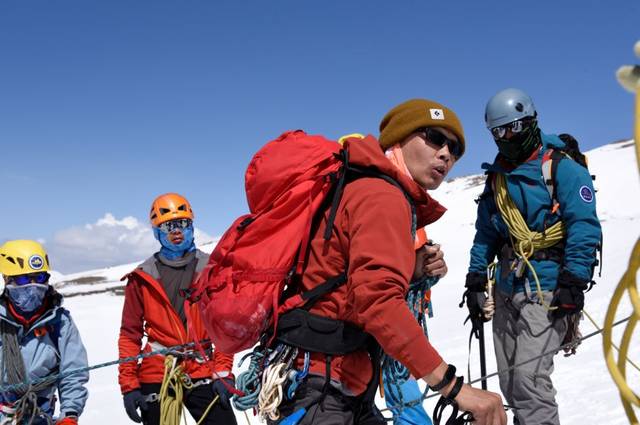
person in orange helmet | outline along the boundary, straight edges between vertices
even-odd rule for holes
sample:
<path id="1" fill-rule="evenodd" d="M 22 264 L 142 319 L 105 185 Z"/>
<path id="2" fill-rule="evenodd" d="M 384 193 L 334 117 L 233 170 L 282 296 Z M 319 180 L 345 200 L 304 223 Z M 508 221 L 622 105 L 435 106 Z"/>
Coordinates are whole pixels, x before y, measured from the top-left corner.
<path id="1" fill-rule="evenodd" d="M 194 242 L 193 211 L 187 199 L 177 193 L 167 193 L 156 198 L 151 206 L 150 219 L 154 235 L 161 245 L 161 249 L 125 277 L 127 281 L 119 339 L 119 355 L 120 359 L 164 348 L 205 340 L 207 336 L 197 305 L 185 306 L 183 294 L 207 262 L 208 255 L 197 249 Z M 202 424 L 236 424 L 235 416 L 231 410 L 229 400 L 235 379 L 231 373 L 233 356 L 215 351 L 209 364 L 193 349 L 175 354 L 178 364 L 192 384 L 184 386 L 183 404 L 197 421 L 203 418 Z M 140 364 L 134 361 L 121 363 L 119 367 L 119 381 L 127 414 L 132 421 L 149 425 L 160 425 L 161 406 L 158 397 L 165 374 L 165 355 L 155 355 L 144 358 Z M 216 397 L 220 397 L 211 410 L 206 410 Z M 143 346 L 143 336 L 147 340 Z"/>

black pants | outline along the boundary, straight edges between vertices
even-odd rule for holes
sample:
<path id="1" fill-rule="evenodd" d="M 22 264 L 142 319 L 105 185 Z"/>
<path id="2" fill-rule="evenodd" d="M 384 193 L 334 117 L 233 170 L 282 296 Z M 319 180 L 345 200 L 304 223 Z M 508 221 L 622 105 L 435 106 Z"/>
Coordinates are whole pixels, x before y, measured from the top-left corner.
<path id="1" fill-rule="evenodd" d="M 195 420 L 199 420 L 211 402 L 215 397 L 211 385 L 202 385 L 184 393 L 183 404 Z M 219 402 L 216 402 L 209 412 L 206 418 L 203 422 L 204 425 L 236 425 L 237 423 L 232 409 L 227 410 L 222 407 Z M 160 425 L 160 403 L 157 401 L 152 403 L 148 403 L 148 410 L 142 412 L 143 425 Z M 141 392 L 145 395 L 160 392 L 161 384 L 143 384 L 141 386 Z"/>
<path id="2" fill-rule="evenodd" d="M 268 425 L 275 425 L 302 407 L 306 407 L 307 413 L 297 425 L 386 425 L 386 422 L 377 408 L 371 403 L 363 406 L 363 400 L 359 397 L 350 397 L 345 395 L 337 389 L 330 387 L 321 403 L 314 403 L 323 393 L 325 379 L 313 375 L 308 377 L 306 381 L 301 384 L 297 391 L 293 400 L 286 400 L 282 402 L 279 409 L 281 416 L 279 421 L 266 420 Z"/>

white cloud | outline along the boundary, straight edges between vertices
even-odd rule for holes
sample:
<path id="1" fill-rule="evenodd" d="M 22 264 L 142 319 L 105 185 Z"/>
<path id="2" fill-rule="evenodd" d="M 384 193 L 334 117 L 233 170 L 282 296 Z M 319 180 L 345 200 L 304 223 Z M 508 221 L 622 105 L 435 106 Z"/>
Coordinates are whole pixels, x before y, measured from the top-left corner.
<path id="1" fill-rule="evenodd" d="M 147 223 L 130 216 L 119 219 L 110 213 L 106 213 L 103 217 L 92 223 L 74 226 L 56 232 L 51 240 L 46 243 L 53 269 L 66 273 L 81 271 L 141 261 L 159 249 L 159 244 L 153 236 L 152 230 Z M 211 236 L 196 227 L 195 236 L 198 245 L 214 241 Z"/>

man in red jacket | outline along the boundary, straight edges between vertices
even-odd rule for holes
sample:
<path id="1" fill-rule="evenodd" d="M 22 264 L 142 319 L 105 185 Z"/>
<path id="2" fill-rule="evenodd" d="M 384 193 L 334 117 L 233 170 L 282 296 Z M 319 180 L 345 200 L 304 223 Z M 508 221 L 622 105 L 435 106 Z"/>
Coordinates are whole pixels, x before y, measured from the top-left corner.
<path id="1" fill-rule="evenodd" d="M 444 208 L 428 195 L 427 191 L 438 187 L 456 161 L 464 153 L 464 136 L 460 122 L 452 111 L 436 102 L 415 98 L 397 106 L 386 115 L 380 125 L 380 141 L 369 135 L 361 140 L 345 142 L 351 162 L 368 164 L 368 170 L 391 178 L 396 184 L 379 177 L 360 177 L 346 185 L 331 230 L 332 236 L 328 241 L 323 237 L 329 218 L 329 207 L 316 226 L 310 242 L 308 260 L 301 282 L 302 291 L 308 291 L 347 270 L 347 282 L 315 302 L 309 313 L 351 324 L 372 336 L 383 351 L 406 366 L 413 376 L 423 379 L 432 389 L 457 402 L 461 409 L 471 411 L 478 425 L 505 425 L 506 419 L 500 396 L 464 385 L 429 342 L 408 307 L 405 299 L 416 262 L 414 247 L 415 230 L 435 221 L 444 213 Z M 280 404 L 280 412 L 284 418 L 304 408 L 307 412 L 297 425 L 315 424 L 332 425 L 381 423 L 374 413 L 370 382 L 377 382 L 374 351 L 363 348 L 343 355 L 325 356 L 319 353 L 311 353 L 310 375 L 292 400 Z M 405 171 L 388 160 L 383 151 L 400 145 Z M 330 374 L 330 383 L 325 382 Z"/>
<path id="2" fill-rule="evenodd" d="M 156 239 L 161 243 L 161 249 L 126 276 L 128 280 L 125 290 L 125 296 L 119 340 L 119 357 L 124 358 L 165 348 L 203 340 L 207 337 L 198 308 L 194 304 L 186 311 L 181 291 L 188 289 L 199 272 L 207 263 L 208 255 L 196 249 L 194 242 L 193 213 L 189 203 L 183 196 L 173 193 L 160 195 L 153 203 L 150 214 L 150 219 Z M 214 351 L 213 359 L 209 364 L 192 348 L 176 355 L 180 366 L 194 386 L 185 389 L 183 403 L 195 419 L 199 421 L 215 397 L 219 395 L 219 400 L 208 413 L 203 424 L 237 424 L 229 403 L 229 390 L 234 386 L 234 379 L 231 375 L 233 356 Z M 126 362 L 119 365 L 119 381 L 126 411 L 132 421 L 149 425 L 160 425 L 160 405 L 158 397 L 165 373 L 165 355 L 154 355 L 145 358 L 140 362 Z M 148 338 L 142 347 L 143 336 Z"/>

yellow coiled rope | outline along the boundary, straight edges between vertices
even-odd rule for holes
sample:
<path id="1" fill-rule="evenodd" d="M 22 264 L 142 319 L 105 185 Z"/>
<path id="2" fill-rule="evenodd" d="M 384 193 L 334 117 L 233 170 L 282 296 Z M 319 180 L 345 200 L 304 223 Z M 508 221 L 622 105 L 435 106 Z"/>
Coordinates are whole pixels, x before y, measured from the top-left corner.
<path id="1" fill-rule="evenodd" d="M 183 372 L 182 367 L 178 365 L 177 358 L 168 354 L 165 358 L 165 367 L 164 376 L 159 395 L 160 409 L 160 423 L 163 425 L 179 425 L 181 417 L 183 417 L 183 403 L 184 389 L 190 389 L 194 387 L 187 375 Z M 199 425 L 203 422 L 212 407 L 218 400 L 219 396 L 216 396 L 209 405 L 197 423 Z M 186 425 L 186 417 L 184 417 L 184 422 Z"/>
<path id="2" fill-rule="evenodd" d="M 603 348 L 607 366 L 614 381 L 619 390 L 624 409 L 631 425 L 637 425 L 638 421 L 632 405 L 640 406 L 640 397 L 631 389 L 626 380 L 626 359 L 632 336 L 636 325 L 640 317 L 640 299 L 637 286 L 636 276 L 640 267 L 640 239 L 638 239 L 632 251 L 628 267 L 613 294 L 605 319 L 603 337 Z M 635 138 L 635 148 L 637 165 L 640 173 L 640 81 L 638 67 L 627 66 L 621 68 L 618 72 L 618 79 L 625 88 L 634 89 L 636 95 Z M 612 336 L 613 324 L 620 302 L 626 290 L 633 306 L 633 313 L 623 333 L 618 360 L 614 357 Z M 636 55 L 640 58 L 640 41 L 635 45 Z"/>
<path id="3" fill-rule="evenodd" d="M 548 248 L 555 245 L 563 239 L 565 230 L 561 220 L 550 227 L 544 232 L 539 232 L 530 230 L 525 220 L 509 195 L 505 175 L 497 173 L 495 176 L 495 185 L 494 189 L 496 205 L 502 217 L 508 228 L 513 248 L 517 255 L 519 260 L 523 262 L 529 269 L 535 280 L 538 296 L 541 304 L 549 310 L 555 309 L 557 307 L 552 307 L 544 301 L 542 290 L 537 274 L 529 259 L 537 249 L 541 249 Z"/>

